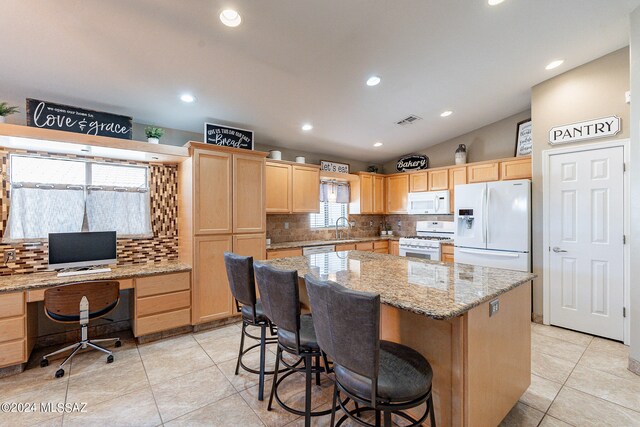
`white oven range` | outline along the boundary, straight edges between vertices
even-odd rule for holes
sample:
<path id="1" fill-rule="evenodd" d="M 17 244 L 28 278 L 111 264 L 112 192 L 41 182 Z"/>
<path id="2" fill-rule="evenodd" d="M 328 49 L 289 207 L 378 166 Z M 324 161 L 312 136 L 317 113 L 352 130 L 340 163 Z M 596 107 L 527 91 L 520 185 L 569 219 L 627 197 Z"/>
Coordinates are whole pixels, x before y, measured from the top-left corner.
<path id="1" fill-rule="evenodd" d="M 441 243 L 445 242 L 452 241 L 454 234 L 454 222 L 450 221 L 417 221 L 416 226 L 416 236 L 399 238 L 399 255 L 404 256 L 436 261 L 440 261 L 441 257 Z"/>

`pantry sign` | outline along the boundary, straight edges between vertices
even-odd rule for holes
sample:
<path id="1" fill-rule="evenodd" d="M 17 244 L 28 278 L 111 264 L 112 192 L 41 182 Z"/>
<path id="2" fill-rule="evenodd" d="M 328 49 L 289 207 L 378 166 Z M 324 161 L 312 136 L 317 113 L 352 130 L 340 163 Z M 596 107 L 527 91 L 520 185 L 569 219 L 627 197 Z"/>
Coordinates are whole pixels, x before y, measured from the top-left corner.
<path id="1" fill-rule="evenodd" d="M 615 135 L 621 131 L 621 119 L 616 116 L 610 116 L 602 118 L 566 125 L 555 127 L 549 131 L 549 141 L 551 145 L 563 144 L 580 141 L 601 138 Z"/>

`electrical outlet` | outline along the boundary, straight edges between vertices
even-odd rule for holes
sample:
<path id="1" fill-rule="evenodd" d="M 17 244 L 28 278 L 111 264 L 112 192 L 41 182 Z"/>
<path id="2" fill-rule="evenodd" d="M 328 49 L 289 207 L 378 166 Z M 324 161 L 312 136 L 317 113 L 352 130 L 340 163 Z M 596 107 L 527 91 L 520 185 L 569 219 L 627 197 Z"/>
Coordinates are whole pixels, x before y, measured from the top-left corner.
<path id="1" fill-rule="evenodd" d="M 9 249 L 4 252 L 4 264 L 6 264 L 9 262 L 15 262 L 16 260 L 16 250 L 14 249 Z"/>
<path id="2" fill-rule="evenodd" d="M 373 221 L 370 221 L 370 222 L 369 226 L 372 227 L 373 225 Z"/>
<path id="3" fill-rule="evenodd" d="M 398 220 L 397 222 L 397 226 L 400 227 L 401 227 L 401 220 Z"/>
<path id="4" fill-rule="evenodd" d="M 491 301 L 489 306 L 490 312 L 490 317 L 496 314 L 499 310 L 499 299 L 494 299 L 496 300 Z"/>
<path id="5" fill-rule="evenodd" d="M 289 222 L 284 222 L 284 229 L 289 229 Z"/>

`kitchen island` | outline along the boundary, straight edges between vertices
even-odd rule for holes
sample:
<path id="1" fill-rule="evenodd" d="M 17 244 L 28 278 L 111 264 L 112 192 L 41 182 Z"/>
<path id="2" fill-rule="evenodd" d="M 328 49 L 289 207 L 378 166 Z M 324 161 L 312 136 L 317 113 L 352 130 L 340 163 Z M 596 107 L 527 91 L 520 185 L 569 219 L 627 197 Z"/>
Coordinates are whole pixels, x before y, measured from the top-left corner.
<path id="1" fill-rule="evenodd" d="M 350 251 L 271 260 L 264 262 L 280 269 L 297 270 L 300 278 L 302 304 L 308 306 L 308 298 L 302 277 L 309 273 L 322 279 L 334 281 L 351 289 L 376 293 L 381 295 L 381 338 L 410 346 L 424 355 L 432 365 L 434 372 L 433 387 L 437 426 L 497 426 L 530 385 L 531 351 L 530 317 L 531 309 L 531 284 L 534 274 L 460 264 L 442 263 L 368 252 Z"/>

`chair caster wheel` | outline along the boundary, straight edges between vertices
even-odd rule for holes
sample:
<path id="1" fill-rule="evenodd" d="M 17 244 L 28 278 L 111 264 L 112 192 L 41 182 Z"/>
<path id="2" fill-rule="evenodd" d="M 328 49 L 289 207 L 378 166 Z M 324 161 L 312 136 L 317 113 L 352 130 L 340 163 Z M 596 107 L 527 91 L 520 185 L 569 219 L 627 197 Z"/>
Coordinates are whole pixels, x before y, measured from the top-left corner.
<path id="1" fill-rule="evenodd" d="M 118 348 L 122 346 L 122 342 L 119 340 L 115 342 L 115 347 Z"/>
<path id="2" fill-rule="evenodd" d="M 114 359 L 113 355 L 109 355 L 107 358 L 107 363 L 111 363 L 115 360 Z"/>
<path id="3" fill-rule="evenodd" d="M 55 374 L 55 378 L 61 378 L 63 377 L 65 373 L 64 369 L 58 369 Z"/>
<path id="4" fill-rule="evenodd" d="M 45 367 L 49 366 L 49 362 L 48 359 L 42 359 L 40 362 L 40 367 L 44 368 Z"/>

